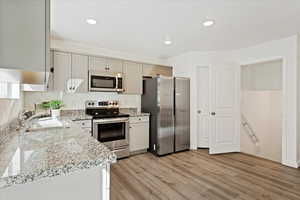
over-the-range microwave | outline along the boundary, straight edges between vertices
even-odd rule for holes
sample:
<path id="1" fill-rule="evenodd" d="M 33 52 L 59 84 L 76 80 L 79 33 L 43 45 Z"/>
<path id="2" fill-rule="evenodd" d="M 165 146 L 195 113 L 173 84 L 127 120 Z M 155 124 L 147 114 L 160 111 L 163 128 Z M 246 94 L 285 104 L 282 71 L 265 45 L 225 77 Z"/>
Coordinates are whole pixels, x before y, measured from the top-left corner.
<path id="1" fill-rule="evenodd" d="M 107 92 L 123 92 L 123 80 L 122 73 L 113 73 L 97 71 L 89 71 L 89 91 L 100 92 L 100 91 Z"/>

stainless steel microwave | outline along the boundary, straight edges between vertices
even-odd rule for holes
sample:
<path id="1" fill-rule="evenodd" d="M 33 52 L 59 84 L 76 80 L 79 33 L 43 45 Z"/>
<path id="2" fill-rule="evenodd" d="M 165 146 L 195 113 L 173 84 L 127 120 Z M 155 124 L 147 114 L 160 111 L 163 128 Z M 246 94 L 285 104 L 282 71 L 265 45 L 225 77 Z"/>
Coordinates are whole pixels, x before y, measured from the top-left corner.
<path id="1" fill-rule="evenodd" d="M 123 92 L 123 80 L 122 73 L 113 73 L 94 71 L 89 71 L 89 91 L 94 91 L 113 92 Z"/>

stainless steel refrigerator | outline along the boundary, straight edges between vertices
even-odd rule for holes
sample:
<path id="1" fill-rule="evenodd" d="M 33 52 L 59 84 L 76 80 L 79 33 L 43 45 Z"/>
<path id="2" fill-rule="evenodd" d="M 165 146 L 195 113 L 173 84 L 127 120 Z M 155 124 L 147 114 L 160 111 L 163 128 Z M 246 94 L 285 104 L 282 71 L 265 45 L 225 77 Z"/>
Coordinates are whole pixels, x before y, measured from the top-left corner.
<path id="1" fill-rule="evenodd" d="M 147 112 L 151 114 L 150 119 L 150 151 L 160 156 L 180 151 L 186 150 L 190 148 L 190 80 L 187 78 L 175 78 L 159 76 L 154 78 L 144 78 L 143 82 L 142 108 L 142 112 Z"/>

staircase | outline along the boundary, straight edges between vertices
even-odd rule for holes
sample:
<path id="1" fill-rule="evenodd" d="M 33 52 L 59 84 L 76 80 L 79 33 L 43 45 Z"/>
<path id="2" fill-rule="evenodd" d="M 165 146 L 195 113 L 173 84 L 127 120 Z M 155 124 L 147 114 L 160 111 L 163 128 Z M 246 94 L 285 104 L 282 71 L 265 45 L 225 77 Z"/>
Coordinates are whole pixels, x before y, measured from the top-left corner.
<path id="1" fill-rule="evenodd" d="M 241 115 L 241 123 L 244 128 L 246 132 L 249 136 L 254 144 L 258 147 L 259 145 L 259 140 L 255 132 L 249 123 L 246 117 L 242 114 Z"/>

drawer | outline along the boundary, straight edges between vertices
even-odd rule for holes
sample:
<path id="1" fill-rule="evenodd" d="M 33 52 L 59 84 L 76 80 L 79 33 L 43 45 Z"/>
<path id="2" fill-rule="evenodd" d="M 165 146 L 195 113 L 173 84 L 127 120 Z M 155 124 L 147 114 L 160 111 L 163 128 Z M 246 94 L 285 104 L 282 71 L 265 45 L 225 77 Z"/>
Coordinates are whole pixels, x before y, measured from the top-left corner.
<path id="1" fill-rule="evenodd" d="M 139 117 L 130 117 L 129 122 L 132 123 L 148 122 L 149 122 L 149 116 L 141 116 Z"/>
<path id="2" fill-rule="evenodd" d="M 74 121 L 74 122 L 83 128 L 91 128 L 92 127 L 91 122 L 91 120 L 76 120 L 78 121 Z"/>

